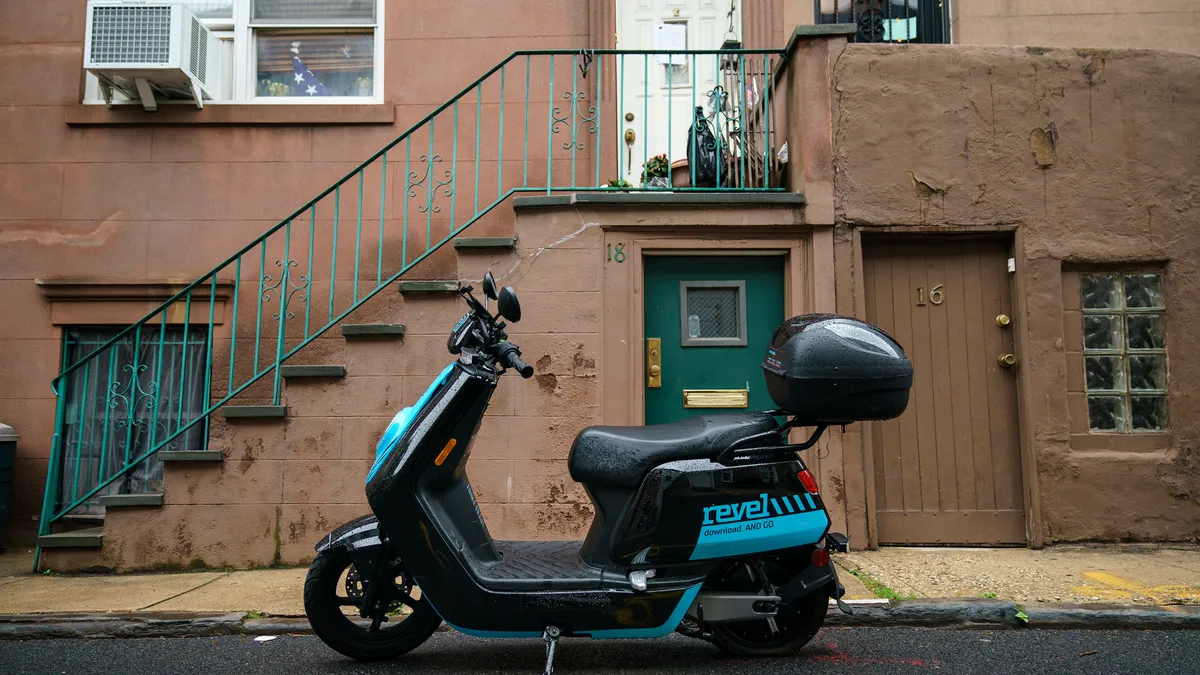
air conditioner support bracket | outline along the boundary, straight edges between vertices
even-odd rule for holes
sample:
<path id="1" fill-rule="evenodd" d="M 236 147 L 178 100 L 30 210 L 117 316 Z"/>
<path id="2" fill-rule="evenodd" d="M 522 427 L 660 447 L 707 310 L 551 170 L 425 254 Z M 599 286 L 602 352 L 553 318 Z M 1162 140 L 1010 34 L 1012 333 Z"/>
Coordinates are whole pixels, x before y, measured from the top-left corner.
<path id="1" fill-rule="evenodd" d="M 198 81 L 194 79 L 191 79 L 191 86 L 196 105 L 198 109 L 203 109 L 203 95 Z"/>
<path id="2" fill-rule="evenodd" d="M 157 104 L 155 100 L 153 92 L 147 79 L 143 77 L 134 78 L 137 90 L 145 110 L 149 112 L 157 111 Z"/>
<path id="3" fill-rule="evenodd" d="M 103 79 L 99 79 L 99 87 L 103 98 L 107 107 L 111 109 L 113 107 L 112 98 L 112 85 Z"/>

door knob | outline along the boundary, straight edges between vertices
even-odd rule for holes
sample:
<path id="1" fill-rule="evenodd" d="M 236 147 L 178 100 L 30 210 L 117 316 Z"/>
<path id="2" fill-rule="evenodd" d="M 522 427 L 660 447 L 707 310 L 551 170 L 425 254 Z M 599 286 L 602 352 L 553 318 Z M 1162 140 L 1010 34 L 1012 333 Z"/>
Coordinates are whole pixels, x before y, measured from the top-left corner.
<path id="1" fill-rule="evenodd" d="M 1011 324 L 1011 320 L 1009 316 L 1005 314 L 998 314 L 995 320 L 997 325 L 1002 328 L 1006 328 Z"/>
<path id="2" fill-rule="evenodd" d="M 628 144 L 633 144 L 636 139 L 636 132 L 632 129 L 627 129 L 624 134 L 624 141 Z"/>
<path id="3" fill-rule="evenodd" d="M 1017 359 L 1014 354 L 1008 353 L 1000 354 L 997 358 L 998 365 L 1002 368 L 1009 368 L 1016 364 Z"/>

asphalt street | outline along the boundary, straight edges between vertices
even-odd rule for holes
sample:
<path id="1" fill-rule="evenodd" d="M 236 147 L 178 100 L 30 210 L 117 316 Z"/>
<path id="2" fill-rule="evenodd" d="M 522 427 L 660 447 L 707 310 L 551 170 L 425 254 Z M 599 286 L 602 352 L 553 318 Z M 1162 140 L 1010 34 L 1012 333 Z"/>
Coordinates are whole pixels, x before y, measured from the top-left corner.
<path id="1" fill-rule="evenodd" d="M 1200 662 L 1200 631 L 997 631 L 900 628 L 826 628 L 798 657 L 760 660 L 732 659 L 706 643 L 676 635 L 658 640 L 624 641 L 566 640 L 560 643 L 556 673 L 690 673 L 915 673 L 935 671 L 946 673 L 1197 673 Z M 363 665 L 343 658 L 311 636 L 281 636 L 269 642 L 255 642 L 253 637 L 131 639 L 0 642 L 0 672 L 8 675 L 78 673 L 204 673 L 214 675 L 258 673 L 541 673 L 544 646 L 539 640 L 481 640 L 441 631 L 420 648 L 397 662 Z"/>

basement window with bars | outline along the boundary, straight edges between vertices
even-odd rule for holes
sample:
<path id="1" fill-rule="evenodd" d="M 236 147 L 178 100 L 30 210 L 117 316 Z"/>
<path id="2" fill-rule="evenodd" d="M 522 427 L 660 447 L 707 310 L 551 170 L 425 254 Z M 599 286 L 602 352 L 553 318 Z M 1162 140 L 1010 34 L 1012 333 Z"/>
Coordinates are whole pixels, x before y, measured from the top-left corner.
<path id="1" fill-rule="evenodd" d="M 374 103 L 382 101 L 384 0 L 183 0 L 185 4 L 218 39 L 221 47 L 220 71 L 213 103 L 295 104 L 300 103 Z M 103 103 L 98 81 L 89 73 L 85 94 L 85 103 Z M 122 95 L 113 100 L 127 101 Z"/>
<path id="2" fill-rule="evenodd" d="M 1168 422 L 1168 361 L 1165 330 L 1165 304 L 1161 274 L 1154 272 L 1124 272 L 1120 273 L 1088 273 L 1080 275 L 1085 386 L 1089 428 L 1092 432 L 1117 433 L 1155 432 L 1166 431 Z"/>
<path id="3" fill-rule="evenodd" d="M 207 336 L 204 328 L 189 326 L 185 334 L 184 327 L 145 326 L 137 340 L 132 332 L 102 352 L 86 366 L 72 371 L 63 384 L 65 426 L 60 455 L 62 459 L 59 501 L 60 508 L 81 498 L 87 490 L 113 475 L 200 415 L 204 408 L 204 387 L 207 371 Z M 103 490 L 77 513 L 97 513 L 99 495 L 156 493 L 162 490 L 163 466 L 155 454 Z M 63 368 L 83 360 L 122 331 L 124 326 L 88 326 L 67 328 L 64 333 Z M 192 450 L 201 448 L 207 431 L 206 423 L 200 421 L 159 449 L 166 450 Z"/>

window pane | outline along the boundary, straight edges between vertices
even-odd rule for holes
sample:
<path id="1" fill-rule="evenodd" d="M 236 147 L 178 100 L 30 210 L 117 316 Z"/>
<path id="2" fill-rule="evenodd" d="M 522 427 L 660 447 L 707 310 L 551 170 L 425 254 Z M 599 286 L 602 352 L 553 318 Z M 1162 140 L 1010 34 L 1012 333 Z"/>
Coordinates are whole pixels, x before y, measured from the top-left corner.
<path id="1" fill-rule="evenodd" d="M 1129 357 L 1130 390 L 1162 390 L 1167 388 L 1167 363 L 1165 355 L 1135 355 Z"/>
<path id="2" fill-rule="evenodd" d="M 1084 349 L 1121 349 L 1122 342 L 1121 333 L 1121 317 L 1117 315 L 1084 315 Z"/>
<path id="3" fill-rule="evenodd" d="M 199 18 L 221 18 L 232 19 L 234 0 L 184 0 L 184 4 Z"/>
<path id="4" fill-rule="evenodd" d="M 254 0 L 253 5 L 252 20 L 282 23 L 375 23 L 376 0 Z"/>
<path id="5" fill-rule="evenodd" d="M 258 96 L 310 97 L 332 96 L 374 96 L 374 33 L 370 30 L 338 31 L 311 31 L 256 31 L 257 67 L 256 76 Z"/>
<path id="6" fill-rule="evenodd" d="M 1081 275 L 1082 305 L 1084 309 L 1117 309 L 1121 308 L 1118 286 L 1117 275 Z"/>
<path id="7" fill-rule="evenodd" d="M 1162 430 L 1167 428 L 1167 404 L 1165 396 L 1135 396 L 1130 399 L 1131 411 L 1131 428 L 1141 430 Z"/>
<path id="8" fill-rule="evenodd" d="M 1125 387 L 1124 374 L 1120 356 L 1085 356 L 1085 377 L 1087 390 L 1124 391 Z"/>
<path id="9" fill-rule="evenodd" d="M 1120 431 L 1125 429 L 1124 400 L 1119 397 L 1096 397 L 1088 396 L 1089 425 L 1091 430 L 1100 431 Z"/>
<path id="10" fill-rule="evenodd" d="M 1126 306 L 1130 308 L 1156 308 L 1163 307 L 1163 298 L 1160 277 L 1156 274 L 1132 274 L 1124 276 L 1124 289 L 1126 300 Z"/>
<path id="11" fill-rule="evenodd" d="M 1163 326 L 1163 316 L 1156 314 L 1129 314 L 1127 318 L 1127 328 L 1128 348 L 1133 349 L 1160 349 L 1165 347 L 1165 330 Z"/>
<path id="12" fill-rule="evenodd" d="M 695 338 L 739 338 L 739 288 L 689 288 L 687 293 L 688 337 Z"/>

